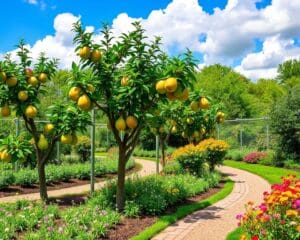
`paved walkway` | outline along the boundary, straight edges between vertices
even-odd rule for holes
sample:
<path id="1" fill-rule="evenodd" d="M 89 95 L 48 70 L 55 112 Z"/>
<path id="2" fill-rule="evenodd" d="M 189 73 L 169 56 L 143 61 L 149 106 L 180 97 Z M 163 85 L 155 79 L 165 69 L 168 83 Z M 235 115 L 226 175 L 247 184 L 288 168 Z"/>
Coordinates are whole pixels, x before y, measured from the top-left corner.
<path id="1" fill-rule="evenodd" d="M 155 240 L 222 240 L 226 238 L 227 234 L 237 227 L 237 221 L 234 217 L 239 213 L 244 212 L 244 204 L 249 201 L 253 201 L 258 204 L 262 201 L 264 191 L 270 191 L 270 185 L 263 179 L 251 173 L 237 169 L 223 166 L 220 169 L 223 173 L 228 174 L 231 179 L 236 183 L 231 194 L 224 199 L 211 206 L 196 212 L 173 224 L 152 239 Z"/>
<path id="2" fill-rule="evenodd" d="M 56 197 L 69 194 L 78 194 L 85 193 L 90 191 L 90 184 L 85 184 L 87 185 L 76 186 L 68 188 L 65 188 L 57 190 L 48 191 L 48 196 L 51 197 Z M 152 161 L 136 159 L 136 162 L 142 165 L 142 169 L 137 173 L 132 174 L 137 175 L 142 177 L 156 173 L 156 163 Z M 0 203 L 4 203 L 13 202 L 24 199 L 29 200 L 36 200 L 40 199 L 39 193 L 34 193 L 30 194 L 22 195 L 17 195 L 0 198 Z M 96 185 L 95 186 L 95 190 L 97 190 L 101 188 L 105 185 L 105 181 L 94 184 Z"/>

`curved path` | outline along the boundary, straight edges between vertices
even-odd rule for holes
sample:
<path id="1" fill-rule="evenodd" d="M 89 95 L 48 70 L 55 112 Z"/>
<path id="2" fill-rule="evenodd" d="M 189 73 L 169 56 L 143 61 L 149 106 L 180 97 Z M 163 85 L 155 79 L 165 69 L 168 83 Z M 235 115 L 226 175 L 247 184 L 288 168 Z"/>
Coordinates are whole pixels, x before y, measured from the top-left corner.
<path id="1" fill-rule="evenodd" d="M 264 191 L 270 191 L 270 186 L 267 181 L 258 176 L 248 172 L 230 167 L 222 166 L 220 168 L 221 172 L 227 174 L 235 183 L 232 193 L 222 200 L 207 208 L 196 212 L 173 224 L 152 239 L 155 240 L 221 240 L 226 238 L 227 234 L 237 227 L 237 221 L 234 217 L 239 213 L 244 213 L 244 204 L 249 201 L 259 204 L 262 200 Z"/>
<path id="2" fill-rule="evenodd" d="M 51 197 L 58 197 L 63 195 L 74 194 L 79 194 L 86 193 L 90 191 L 90 184 L 85 184 L 87 185 L 83 185 L 66 188 L 61 189 L 57 190 L 48 191 L 48 196 Z M 156 163 L 152 161 L 147 160 L 135 159 L 136 162 L 142 165 L 142 169 L 137 173 L 132 174 L 135 176 L 137 175 L 141 177 L 157 173 L 156 172 Z M 0 203 L 3 203 L 14 202 L 18 200 L 39 200 L 40 198 L 39 193 L 30 193 L 32 194 L 28 194 L 11 196 L 0 198 Z M 95 190 L 101 189 L 105 184 L 107 182 L 103 181 L 102 182 L 96 183 L 95 184 Z M 160 168 L 161 170 L 161 165 Z"/>

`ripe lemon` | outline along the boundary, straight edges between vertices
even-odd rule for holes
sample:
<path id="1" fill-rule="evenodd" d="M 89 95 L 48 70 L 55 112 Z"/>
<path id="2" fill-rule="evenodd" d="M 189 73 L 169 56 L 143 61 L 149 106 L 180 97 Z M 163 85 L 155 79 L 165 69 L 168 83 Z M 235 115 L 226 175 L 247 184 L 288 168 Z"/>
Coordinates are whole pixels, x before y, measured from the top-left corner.
<path id="1" fill-rule="evenodd" d="M 126 129 L 126 123 L 124 119 L 122 118 L 124 117 L 120 117 L 120 119 L 119 117 L 115 123 L 115 126 L 118 131 L 125 131 Z"/>
<path id="2" fill-rule="evenodd" d="M 121 82 L 121 86 L 128 86 L 129 82 L 129 78 L 127 76 L 123 76 L 125 77 L 122 77 Z"/>
<path id="3" fill-rule="evenodd" d="M 177 79 L 172 77 L 165 80 L 165 90 L 168 92 L 175 92 L 177 88 Z"/>
<path id="4" fill-rule="evenodd" d="M 80 109 L 84 111 L 90 111 L 91 109 L 92 104 L 90 98 L 85 94 L 80 97 L 79 98 L 77 104 Z"/>
<path id="5" fill-rule="evenodd" d="M 86 46 L 84 47 L 82 47 L 79 51 L 79 56 L 83 59 L 88 59 L 90 57 L 91 51 L 90 53 L 90 48 Z"/>
<path id="6" fill-rule="evenodd" d="M 48 149 L 48 147 L 49 145 L 47 140 L 43 134 L 41 134 L 37 145 L 40 150 L 44 150 Z"/>
<path id="7" fill-rule="evenodd" d="M 37 110 L 36 107 L 35 107 L 31 105 L 30 105 L 25 109 L 25 113 L 26 117 L 31 118 L 35 118 L 37 114 Z"/>
<path id="8" fill-rule="evenodd" d="M 29 77 L 27 81 L 30 85 L 35 86 L 38 84 L 38 79 L 34 76 L 30 76 L 32 77 Z"/>
<path id="9" fill-rule="evenodd" d="M 40 73 L 38 77 L 38 80 L 43 83 L 47 82 L 48 78 L 47 74 L 45 73 Z"/>
<path id="10" fill-rule="evenodd" d="M 93 50 L 91 54 L 91 60 L 95 63 L 99 62 L 101 59 L 102 55 L 100 51 L 98 50 Z"/>
<path id="11" fill-rule="evenodd" d="M 44 127 L 44 132 L 45 134 L 49 134 L 53 131 L 54 127 L 54 125 L 50 123 L 47 123 Z"/>
<path id="12" fill-rule="evenodd" d="M 16 77 L 14 76 L 11 77 L 6 80 L 6 84 L 10 87 L 12 87 L 16 86 L 18 81 Z"/>
<path id="13" fill-rule="evenodd" d="M 7 78 L 6 73 L 2 71 L 0 73 L 0 81 L 5 82 Z"/>
<path id="14" fill-rule="evenodd" d="M 173 134 L 177 132 L 177 128 L 174 124 L 174 126 L 172 126 L 171 130 L 171 134 L 172 132 Z"/>
<path id="15" fill-rule="evenodd" d="M 81 92 L 81 88 L 77 87 L 73 87 L 69 90 L 69 94 L 68 94 L 70 99 L 74 101 L 77 101 L 79 99 Z"/>
<path id="16" fill-rule="evenodd" d="M 133 116 L 128 116 L 126 119 L 126 123 L 127 127 L 131 129 L 135 129 L 137 127 L 138 123 L 137 118 Z"/>
<path id="17" fill-rule="evenodd" d="M 157 82 L 156 85 L 156 91 L 160 94 L 165 94 L 166 92 L 165 85 L 165 81 L 163 80 L 161 80 Z"/>
<path id="18" fill-rule="evenodd" d="M 28 98 L 28 94 L 27 91 L 20 91 L 18 94 L 18 99 L 23 102 L 24 100 L 25 102 Z"/>
<path id="19" fill-rule="evenodd" d="M 60 139 L 62 144 L 71 144 L 73 140 L 73 138 L 71 134 L 62 134 Z"/>
<path id="20" fill-rule="evenodd" d="M 4 117 L 8 117 L 11 113 L 10 108 L 6 103 L 1 109 L 1 115 Z"/>
<path id="21" fill-rule="evenodd" d="M 207 98 L 203 97 L 201 97 L 199 101 L 199 107 L 202 109 L 208 109 L 209 107 L 209 102 Z"/>
<path id="22" fill-rule="evenodd" d="M 9 150 L 6 150 L 6 149 L 2 151 L 1 156 L 1 160 L 6 162 L 10 162 L 12 158 L 11 154 L 7 151 Z"/>
<path id="23" fill-rule="evenodd" d="M 192 123 L 193 125 L 193 121 L 194 122 L 192 118 L 187 118 L 186 120 L 187 124 L 191 125 Z"/>

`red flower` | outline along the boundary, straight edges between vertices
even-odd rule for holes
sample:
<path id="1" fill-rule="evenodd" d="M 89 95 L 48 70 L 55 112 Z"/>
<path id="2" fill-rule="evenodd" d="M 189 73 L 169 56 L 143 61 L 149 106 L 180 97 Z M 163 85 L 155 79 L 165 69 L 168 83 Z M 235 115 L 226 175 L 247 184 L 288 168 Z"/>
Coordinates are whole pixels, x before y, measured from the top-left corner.
<path id="1" fill-rule="evenodd" d="M 251 240 L 259 240 L 259 237 L 257 236 L 252 236 Z"/>

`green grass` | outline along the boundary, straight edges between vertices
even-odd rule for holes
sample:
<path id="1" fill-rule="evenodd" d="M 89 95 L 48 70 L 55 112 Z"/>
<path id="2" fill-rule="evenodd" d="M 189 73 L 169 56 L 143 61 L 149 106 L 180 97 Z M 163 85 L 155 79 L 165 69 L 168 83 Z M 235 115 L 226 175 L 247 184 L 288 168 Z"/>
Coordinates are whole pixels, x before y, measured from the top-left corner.
<path id="1" fill-rule="evenodd" d="M 159 217 L 157 221 L 151 226 L 147 228 L 136 236 L 130 239 L 132 240 L 145 240 L 150 239 L 158 233 L 160 232 L 171 224 L 188 215 L 195 211 L 206 208 L 207 207 L 226 197 L 226 196 L 230 194 L 233 188 L 234 184 L 232 181 L 228 180 L 225 184 L 223 189 L 217 193 L 206 199 L 202 201 L 196 203 L 184 205 L 178 208 L 176 212 L 171 214 L 166 215 Z"/>
<path id="2" fill-rule="evenodd" d="M 96 151 L 95 156 L 107 156 L 107 152 L 97 152 Z"/>
<path id="3" fill-rule="evenodd" d="M 224 165 L 236 168 L 250 172 L 260 176 L 261 177 L 268 181 L 270 184 L 279 183 L 281 182 L 281 177 L 290 174 L 295 174 L 299 179 L 300 177 L 300 172 L 295 171 L 287 169 L 274 167 L 270 166 L 266 166 L 258 164 L 250 164 L 248 163 L 229 160 L 224 160 Z M 241 233 L 242 235 L 242 230 L 241 228 L 237 228 L 229 234 L 227 236 L 226 240 L 239 240 Z"/>
<path id="4" fill-rule="evenodd" d="M 295 174 L 299 179 L 300 177 L 300 172 L 295 171 L 287 169 L 274 167 L 270 166 L 266 166 L 258 164 L 251 164 L 243 162 L 239 162 L 230 160 L 224 160 L 224 165 L 236 168 L 250 172 L 256 174 L 260 176 L 269 182 L 270 184 L 279 183 L 281 182 L 281 176 L 286 176 L 289 174 Z"/>

